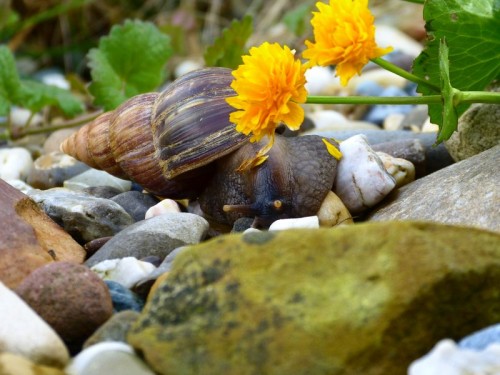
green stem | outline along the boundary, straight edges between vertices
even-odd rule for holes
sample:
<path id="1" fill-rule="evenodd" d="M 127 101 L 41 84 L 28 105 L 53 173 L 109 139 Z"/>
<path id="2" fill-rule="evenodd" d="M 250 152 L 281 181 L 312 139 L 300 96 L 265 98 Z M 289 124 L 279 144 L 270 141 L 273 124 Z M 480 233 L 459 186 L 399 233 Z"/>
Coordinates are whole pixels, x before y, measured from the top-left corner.
<path id="1" fill-rule="evenodd" d="M 371 59 L 372 62 L 387 70 L 415 83 L 424 85 L 431 89 L 437 93 L 441 92 L 440 88 L 421 78 L 411 73 L 410 73 L 403 69 L 379 57 L 380 58 L 375 58 Z"/>
<path id="2" fill-rule="evenodd" d="M 442 100 L 440 95 L 431 95 L 427 96 L 419 96 L 397 97 L 370 97 L 362 96 L 342 97 L 320 96 L 308 96 L 306 100 L 306 104 L 370 104 L 368 105 L 376 104 L 390 104 L 394 105 L 415 104 L 430 104 L 441 103 Z"/>
<path id="3" fill-rule="evenodd" d="M 500 104 L 500 92 L 475 91 L 463 91 L 458 94 L 458 103 L 481 103 Z"/>

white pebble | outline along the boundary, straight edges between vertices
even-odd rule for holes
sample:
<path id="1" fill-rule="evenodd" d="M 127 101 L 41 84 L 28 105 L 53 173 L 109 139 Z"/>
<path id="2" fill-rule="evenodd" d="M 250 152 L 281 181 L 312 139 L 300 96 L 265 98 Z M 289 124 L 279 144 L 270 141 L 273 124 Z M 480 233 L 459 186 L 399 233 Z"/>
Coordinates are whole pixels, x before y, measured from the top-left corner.
<path id="1" fill-rule="evenodd" d="M 388 46 L 392 46 L 396 51 L 401 51 L 411 56 L 416 57 L 420 54 L 423 49 L 423 45 L 403 32 L 393 27 L 387 25 L 381 24 L 377 24 L 376 27 L 375 38 L 377 43 L 380 47 L 384 48 Z"/>
<path id="2" fill-rule="evenodd" d="M 33 160 L 29 151 L 24 148 L 18 147 L 1 149 L 0 150 L 0 178 L 7 181 L 10 180 L 20 180 L 25 181 L 33 165 Z"/>
<path id="3" fill-rule="evenodd" d="M 145 215 L 145 219 L 147 219 L 164 214 L 168 213 L 177 212 L 181 212 L 178 204 L 175 200 L 169 199 L 164 199 L 157 204 L 151 207 L 147 210 Z"/>
<path id="4" fill-rule="evenodd" d="M 190 60 L 186 60 L 182 62 L 175 68 L 175 70 L 174 74 L 176 78 L 195 70 L 203 67 L 201 63 L 198 61 Z"/>
<path id="5" fill-rule="evenodd" d="M 335 185 L 333 190 L 344 203 L 351 214 L 357 214 L 381 201 L 396 185 L 394 178 L 386 171 L 381 160 L 368 144 L 366 136 L 362 135 L 356 135 L 340 143 L 340 150 L 343 156 L 338 163 Z"/>
<path id="6" fill-rule="evenodd" d="M 329 191 L 317 213 L 319 221 L 319 225 L 322 227 L 332 227 L 337 225 L 346 224 L 352 224 L 353 222 L 352 217 L 342 201 L 336 194 L 331 191 Z"/>
<path id="7" fill-rule="evenodd" d="M 315 66 L 305 71 L 306 82 L 305 87 L 309 94 L 310 95 L 318 95 L 325 94 L 329 91 L 328 88 L 329 86 L 338 84 L 338 79 L 334 75 L 331 69 L 327 67 Z"/>
<path id="8" fill-rule="evenodd" d="M 126 258 L 106 260 L 98 263 L 91 268 L 102 280 L 111 280 L 119 283 L 129 288 L 133 286 L 138 281 L 147 276 L 157 268 L 154 265 L 148 262 L 144 262 L 132 257 L 124 257 Z"/>
<path id="9" fill-rule="evenodd" d="M 332 110 L 320 110 L 315 112 L 310 113 L 308 116 L 313 122 L 316 129 L 329 129 L 341 127 L 347 130 L 349 129 L 349 122 L 344 115 L 336 111 Z"/>
<path id="10" fill-rule="evenodd" d="M 409 366 L 408 375 L 466 375 L 470 374 L 479 375 L 487 375 L 500 374 L 500 344 L 492 344 L 483 350 L 479 351 L 459 348 L 452 339 L 444 339 L 437 343 L 433 349 L 427 354 L 421 358 L 415 361 Z"/>
<path id="11" fill-rule="evenodd" d="M 16 107 L 12 107 L 10 114 L 10 119 L 13 125 L 17 127 L 23 127 L 27 125 L 29 120 L 30 125 L 35 125 L 41 123 L 43 119 L 41 115 L 37 113 L 33 114 L 30 110 L 23 108 Z"/>
<path id="12" fill-rule="evenodd" d="M 308 217 L 297 218 L 285 219 L 281 219 L 273 222 L 269 228 L 269 231 L 274 231 L 290 229 L 297 228 L 319 228 L 319 221 L 318 216 L 310 216 Z"/>
<path id="13" fill-rule="evenodd" d="M 413 164 L 409 161 L 405 159 L 400 158 L 396 158 L 388 154 L 381 152 L 377 152 L 377 154 L 380 158 L 384 166 L 388 173 L 392 175 L 396 183 L 396 187 L 400 187 L 405 185 L 415 180 L 415 168 Z"/>

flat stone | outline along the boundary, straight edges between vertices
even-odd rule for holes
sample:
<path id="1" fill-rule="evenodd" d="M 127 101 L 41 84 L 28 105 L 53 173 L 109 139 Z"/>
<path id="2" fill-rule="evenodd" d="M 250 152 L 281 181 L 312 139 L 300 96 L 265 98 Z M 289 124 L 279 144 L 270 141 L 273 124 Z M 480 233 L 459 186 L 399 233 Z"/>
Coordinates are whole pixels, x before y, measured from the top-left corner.
<path id="1" fill-rule="evenodd" d="M 195 244 L 201 241 L 204 237 L 208 230 L 208 222 L 198 215 L 187 213 L 167 213 L 162 215 L 138 222 L 128 227 L 116 235 L 104 245 L 93 255 L 86 261 L 86 265 L 91 267 L 104 260 L 115 259 L 119 259 L 127 257 L 134 257 L 138 259 L 153 255 L 163 259 L 173 250 L 178 247 L 188 244 Z"/>
<path id="2" fill-rule="evenodd" d="M 7 352 L 22 356 L 37 364 L 60 367 L 64 366 L 69 360 L 69 354 L 62 340 L 50 326 L 29 306 L 15 293 L 0 282 L 0 351 Z"/>
<path id="3" fill-rule="evenodd" d="M 89 187 L 106 186 L 110 186 L 118 189 L 122 192 L 128 191 L 131 189 L 132 183 L 131 181 L 121 179 L 110 174 L 104 171 L 98 170 L 92 168 L 84 172 L 65 181 L 63 186 L 69 189 L 78 191 Z"/>
<path id="4" fill-rule="evenodd" d="M 94 239 L 114 235 L 135 222 L 128 213 L 118 204 L 108 199 L 97 198 L 85 193 L 72 191 L 64 188 L 54 188 L 47 190 L 34 190 L 29 192 L 30 197 L 36 201 L 52 219 L 62 226 L 65 230 L 68 233 L 80 243 L 85 243 Z"/>
<path id="5" fill-rule="evenodd" d="M 500 320 L 498 288 L 500 281 L 500 234 L 476 229 L 425 223 L 403 222 L 357 224 L 335 229 L 310 229 L 225 235 L 190 247 L 178 255 L 170 272 L 157 283 L 141 315 L 128 334 L 128 341 L 158 374 L 199 374 L 202 365 L 204 375 L 219 374 L 348 374 L 381 375 L 405 373 L 410 363 L 424 354 L 442 337 L 461 337 L 467 333 Z"/>
<path id="6" fill-rule="evenodd" d="M 85 250 L 41 210 L 33 200 L 10 185 L 0 179 L 0 210 L 1 214 L 0 237 L 0 281 L 10 288 L 14 288 L 27 276 L 36 269 L 46 264 L 56 261 L 68 261 L 78 263 L 82 263 L 85 257 Z"/>
<path id="7" fill-rule="evenodd" d="M 368 219 L 374 221 L 401 220 L 419 220 L 478 227 L 495 231 L 500 231 L 500 191 L 498 187 L 500 172 L 500 145 L 489 150 L 424 177 L 400 188 L 384 200 L 384 204 L 371 213 Z"/>

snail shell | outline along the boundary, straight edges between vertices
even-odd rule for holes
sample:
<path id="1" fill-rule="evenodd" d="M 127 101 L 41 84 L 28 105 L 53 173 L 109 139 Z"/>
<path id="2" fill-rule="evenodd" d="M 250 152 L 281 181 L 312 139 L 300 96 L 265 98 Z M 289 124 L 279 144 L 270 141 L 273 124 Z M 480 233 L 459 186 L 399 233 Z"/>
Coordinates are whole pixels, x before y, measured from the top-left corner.
<path id="1" fill-rule="evenodd" d="M 232 79 L 231 70 L 224 68 L 207 68 L 188 73 L 167 86 L 163 92 L 143 94 L 134 97 L 121 104 L 117 109 L 103 114 L 71 136 L 61 145 L 62 151 L 95 168 L 104 170 L 118 177 L 130 179 L 138 183 L 153 194 L 175 198 L 192 198 L 197 196 L 203 187 L 198 183 L 211 174 L 211 168 L 200 168 L 223 156 L 232 152 L 248 141 L 247 137 L 234 131 L 234 125 L 229 122 L 229 115 L 234 109 L 225 102 L 225 97 L 236 95 L 230 86 Z"/>

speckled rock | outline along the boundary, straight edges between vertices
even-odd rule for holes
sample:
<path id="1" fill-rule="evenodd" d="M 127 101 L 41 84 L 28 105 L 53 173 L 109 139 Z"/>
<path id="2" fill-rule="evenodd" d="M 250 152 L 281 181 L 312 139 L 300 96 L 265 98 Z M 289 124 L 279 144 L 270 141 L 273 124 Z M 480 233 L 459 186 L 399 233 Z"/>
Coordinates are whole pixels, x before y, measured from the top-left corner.
<path id="1" fill-rule="evenodd" d="M 6 352 L 2 352 L 4 353 L 0 353 L 0 374 L 5 375 L 66 375 L 65 372 L 60 369 L 54 367 L 50 367 L 36 364 L 24 357 Z"/>
<path id="2" fill-rule="evenodd" d="M 208 230 L 208 222 L 198 215 L 187 213 L 169 213 L 138 222 L 130 226 L 116 235 L 104 245 L 91 257 L 85 263 L 90 267 L 104 260 L 114 259 L 118 259 L 131 256 L 139 259 L 147 256 L 154 255 L 164 259 L 166 255 L 176 248 L 188 244 L 195 244 L 203 239 Z"/>
<path id="3" fill-rule="evenodd" d="M 145 219 L 146 212 L 152 207 L 158 203 L 158 199 L 153 196 L 149 194 L 145 194 L 138 191 L 127 191 L 114 196 L 111 200 L 119 204 L 136 222 Z"/>
<path id="4" fill-rule="evenodd" d="M 44 190 L 50 188 L 63 186 L 64 181 L 89 169 L 89 167 L 85 164 L 68 155 L 58 151 L 56 151 L 51 153 L 45 154 L 39 157 L 34 161 L 33 166 L 27 180 L 28 183 L 35 188 Z"/>
<path id="5" fill-rule="evenodd" d="M 173 268 L 153 292 L 140 317 L 128 335 L 128 342 L 142 353 L 153 369 L 160 374 L 199 374 L 201 364 L 204 374 L 350 374 L 378 375 L 403 374 L 412 360 L 424 354 L 442 337 L 456 337 L 500 319 L 500 304 L 497 285 L 500 281 L 500 235 L 492 232 L 426 223 L 393 222 L 349 225 L 337 230 L 328 229 L 298 230 L 226 235 L 186 249 L 176 258 Z"/>
<path id="6" fill-rule="evenodd" d="M 71 344 L 81 343 L 86 339 L 113 314 L 113 307 L 109 291 L 105 283 L 96 275 L 85 266 L 64 262 L 55 262 L 38 269 L 31 273 L 18 287 L 16 291 L 21 297 L 26 302 L 61 336 L 66 343 Z"/>
<path id="7" fill-rule="evenodd" d="M 29 192 L 29 196 L 39 204 L 48 215 L 65 229 L 65 231 L 82 244 L 97 238 L 109 236 L 116 234 L 134 222 L 128 213 L 118 204 L 110 200 L 91 196 L 82 192 L 76 192 L 63 188 L 55 188 L 43 191 L 35 190 Z"/>
<path id="8" fill-rule="evenodd" d="M 447 149 L 454 160 L 458 161 L 463 160 L 480 153 L 488 149 L 500 144 L 500 106 L 497 104 L 474 104 L 459 118 L 457 130 L 448 140 L 444 142 Z M 497 90 L 500 91 L 500 84 Z"/>
<path id="9" fill-rule="evenodd" d="M 62 367 L 69 361 L 69 353 L 62 340 L 50 326 L 30 307 L 15 293 L 0 282 L 0 352 L 7 352 L 19 355 L 25 357 L 35 363 L 52 366 Z"/>
<path id="10" fill-rule="evenodd" d="M 130 310 L 124 310 L 115 314 L 95 331 L 85 342 L 83 346 L 84 349 L 100 342 L 110 341 L 126 343 L 126 337 L 129 330 L 133 323 L 136 321 L 140 314 L 136 311 Z"/>
<path id="11" fill-rule="evenodd" d="M 380 221 L 391 220 L 421 220 L 478 227 L 500 232 L 500 191 L 498 187 L 500 172 L 500 145 L 489 150 L 424 177 L 400 188 L 392 194 L 369 216 L 370 220 Z"/>

